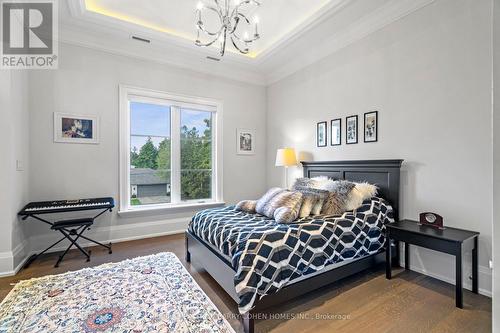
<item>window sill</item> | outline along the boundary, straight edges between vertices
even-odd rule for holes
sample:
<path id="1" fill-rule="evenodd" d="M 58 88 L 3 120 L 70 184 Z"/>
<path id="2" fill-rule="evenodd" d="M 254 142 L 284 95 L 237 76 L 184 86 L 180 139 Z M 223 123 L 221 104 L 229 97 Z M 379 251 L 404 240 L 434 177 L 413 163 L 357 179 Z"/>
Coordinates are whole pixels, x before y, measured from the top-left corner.
<path id="1" fill-rule="evenodd" d="M 129 210 L 119 210 L 118 214 L 123 217 L 137 217 L 151 215 L 160 215 L 177 213 L 192 212 L 208 208 L 221 207 L 225 205 L 225 202 L 208 202 L 204 203 L 193 203 L 179 204 L 170 206 L 160 205 L 153 206 L 153 205 L 144 207 L 128 209 Z"/>

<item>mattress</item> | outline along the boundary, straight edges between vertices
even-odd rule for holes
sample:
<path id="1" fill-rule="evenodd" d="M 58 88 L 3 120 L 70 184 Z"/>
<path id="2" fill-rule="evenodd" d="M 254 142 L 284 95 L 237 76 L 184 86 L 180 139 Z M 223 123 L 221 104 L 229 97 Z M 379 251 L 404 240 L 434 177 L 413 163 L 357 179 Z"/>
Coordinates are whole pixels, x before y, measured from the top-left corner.
<path id="1" fill-rule="evenodd" d="M 235 272 L 235 289 L 240 299 L 239 306 L 240 313 L 245 313 L 252 309 L 256 301 L 267 295 L 272 294 L 287 285 L 311 276 L 320 271 L 337 264 L 377 253 L 383 248 L 385 241 L 385 224 L 394 221 L 392 208 L 384 199 L 376 197 L 366 201 L 357 209 L 338 216 L 323 215 L 306 217 L 289 224 L 281 224 L 263 215 L 237 211 L 234 206 L 209 209 L 198 212 L 192 219 L 188 228 L 189 232 L 198 237 L 230 262 Z"/>

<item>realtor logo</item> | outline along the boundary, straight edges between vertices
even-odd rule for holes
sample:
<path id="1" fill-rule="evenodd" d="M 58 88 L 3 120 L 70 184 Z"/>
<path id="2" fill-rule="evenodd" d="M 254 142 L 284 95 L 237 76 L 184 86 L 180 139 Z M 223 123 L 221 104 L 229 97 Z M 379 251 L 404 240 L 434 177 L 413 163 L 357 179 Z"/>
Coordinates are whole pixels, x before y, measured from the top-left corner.
<path id="1" fill-rule="evenodd" d="M 57 40 L 58 25 L 57 22 L 57 5 L 54 0 L 0 0 L 1 8 L 1 26 L 2 50 L 0 67 L 3 69 L 56 69 L 58 61 L 57 53 L 58 49 Z"/>

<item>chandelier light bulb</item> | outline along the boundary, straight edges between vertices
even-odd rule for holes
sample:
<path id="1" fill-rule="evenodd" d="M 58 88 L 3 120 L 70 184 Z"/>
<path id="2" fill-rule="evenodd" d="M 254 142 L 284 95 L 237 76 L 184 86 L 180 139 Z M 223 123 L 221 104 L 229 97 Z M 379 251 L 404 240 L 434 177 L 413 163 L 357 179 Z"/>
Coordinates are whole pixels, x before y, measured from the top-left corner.
<path id="1" fill-rule="evenodd" d="M 197 4 L 196 8 L 198 9 L 196 10 L 202 10 L 204 6 L 202 2 L 200 0 Z"/>
<path id="2" fill-rule="evenodd" d="M 260 20 L 258 16 L 254 16 L 254 22 L 255 24 L 259 24 Z"/>

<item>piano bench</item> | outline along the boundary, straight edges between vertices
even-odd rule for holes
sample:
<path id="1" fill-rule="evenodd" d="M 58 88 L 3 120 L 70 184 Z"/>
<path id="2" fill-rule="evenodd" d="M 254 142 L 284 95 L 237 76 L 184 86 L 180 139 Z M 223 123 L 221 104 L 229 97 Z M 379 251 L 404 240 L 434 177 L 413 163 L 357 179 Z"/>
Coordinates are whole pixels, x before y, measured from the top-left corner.
<path id="1" fill-rule="evenodd" d="M 91 218 L 80 218 L 78 219 L 73 219 L 63 220 L 55 222 L 51 228 L 53 230 L 58 230 L 66 228 L 78 227 L 85 226 L 89 226 L 93 224 L 95 219 Z"/>

